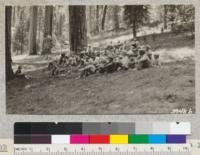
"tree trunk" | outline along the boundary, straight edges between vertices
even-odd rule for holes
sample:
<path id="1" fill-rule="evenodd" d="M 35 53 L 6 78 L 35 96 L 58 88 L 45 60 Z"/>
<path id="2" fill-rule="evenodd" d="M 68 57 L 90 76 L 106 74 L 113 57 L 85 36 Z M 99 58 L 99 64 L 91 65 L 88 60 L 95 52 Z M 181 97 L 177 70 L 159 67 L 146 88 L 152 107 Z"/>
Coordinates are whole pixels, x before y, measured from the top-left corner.
<path id="1" fill-rule="evenodd" d="M 44 46 L 45 42 L 44 44 L 45 39 L 49 36 L 51 38 L 52 38 L 53 22 L 53 6 L 45 6 L 45 13 L 44 26 L 44 30 L 43 45 L 43 52 L 45 51 L 46 53 L 46 50 Z M 49 47 L 48 51 L 49 49 L 48 53 L 51 53 L 51 49 Z"/>
<path id="2" fill-rule="evenodd" d="M 106 15 L 107 9 L 107 5 L 105 5 L 103 9 L 103 13 L 102 22 L 102 30 L 104 30 L 105 24 Z"/>
<path id="3" fill-rule="evenodd" d="M 91 36 L 90 31 L 91 33 L 91 24 L 92 26 L 91 21 L 92 18 L 90 13 L 91 11 L 91 6 L 86 6 L 86 19 L 87 31 L 87 35 L 89 39 Z"/>
<path id="4" fill-rule="evenodd" d="M 52 37 L 53 22 L 53 6 L 45 6 L 45 17 L 44 21 L 45 19 L 44 32 L 44 38 L 48 37 L 46 36 L 51 36 Z"/>
<path id="5" fill-rule="evenodd" d="M 164 29 L 167 29 L 167 7 L 168 6 L 164 5 Z"/>
<path id="6" fill-rule="evenodd" d="M 137 30 L 136 25 L 136 21 L 134 19 L 132 28 L 133 32 L 133 38 L 136 38 L 137 36 Z"/>
<path id="7" fill-rule="evenodd" d="M 16 13 L 15 8 L 14 6 L 12 9 L 12 26 L 15 26 Z"/>
<path id="8" fill-rule="evenodd" d="M 84 49 L 87 45 L 87 35 L 86 18 L 86 6 L 69 6 L 69 28 L 70 46 L 70 50 L 74 52 L 75 54 L 79 54 L 80 51 Z"/>
<path id="9" fill-rule="evenodd" d="M 114 23 L 113 27 L 115 31 L 118 31 L 119 29 L 119 15 L 118 17 L 119 7 L 118 6 L 114 6 L 113 10 L 114 8 L 113 13 L 113 22 L 114 20 L 113 25 Z"/>
<path id="10" fill-rule="evenodd" d="M 6 6 L 5 9 L 5 16 L 6 14 L 5 21 L 5 42 L 6 58 L 6 80 L 10 80 L 14 78 L 14 74 L 12 68 L 11 50 L 11 25 L 12 11 L 12 7 L 10 6 Z"/>
<path id="11" fill-rule="evenodd" d="M 24 52 L 24 48 L 23 46 L 24 42 L 24 39 L 22 37 L 21 39 L 20 43 L 21 41 L 20 50 L 20 51 L 21 56 Z M 23 35 L 23 32 L 22 33 Z"/>
<path id="12" fill-rule="evenodd" d="M 38 29 L 37 34 L 38 32 L 37 36 L 38 40 L 38 46 L 37 50 L 40 50 L 40 34 L 41 28 L 39 27 L 41 27 L 40 22 L 41 18 L 40 20 L 41 17 L 39 17 L 40 15 L 40 7 L 38 7 L 38 18 L 39 16 L 38 20 L 37 24 L 38 22 Z"/>
<path id="13" fill-rule="evenodd" d="M 37 13 L 38 9 L 37 6 L 32 6 L 30 9 L 30 19 L 29 34 L 29 54 L 32 55 L 36 55 L 37 53 L 37 15 L 38 11 Z"/>
<path id="14" fill-rule="evenodd" d="M 92 9 L 93 11 L 92 7 L 94 6 L 89 6 L 89 33 L 92 33 L 93 31 L 93 21 L 94 23 L 93 18 L 92 12 L 93 13 Z"/>
<path id="15" fill-rule="evenodd" d="M 59 36 L 62 36 L 63 28 L 64 15 L 62 13 L 59 18 Z"/>
<path id="16" fill-rule="evenodd" d="M 95 32 L 98 33 L 99 33 L 99 6 L 97 4 L 96 9 L 96 28 Z"/>
<path id="17" fill-rule="evenodd" d="M 23 36 L 24 36 L 24 29 L 26 28 L 23 26 L 23 28 L 21 29 L 21 35 L 22 37 L 20 37 L 20 54 L 22 55 L 24 53 L 24 37 Z M 20 12 L 20 21 L 22 21 L 23 20 L 23 15 L 24 15 L 24 9 L 21 9 L 21 12 Z M 22 26 L 22 25 L 19 25 Z M 24 28 L 24 29 L 23 29 Z"/>
<path id="18" fill-rule="evenodd" d="M 137 22 L 136 24 L 137 20 L 137 16 L 136 12 L 134 8 L 132 8 L 132 28 L 133 34 L 133 38 L 136 38 L 137 36 Z"/>
<path id="19" fill-rule="evenodd" d="M 38 36 L 37 34 L 38 38 L 38 49 L 37 50 L 41 51 L 42 50 L 42 46 L 41 37 L 42 39 L 41 34 L 43 22 L 43 17 L 44 19 L 43 15 L 44 17 L 43 13 L 43 9 L 40 5 L 40 7 L 38 7 Z"/>

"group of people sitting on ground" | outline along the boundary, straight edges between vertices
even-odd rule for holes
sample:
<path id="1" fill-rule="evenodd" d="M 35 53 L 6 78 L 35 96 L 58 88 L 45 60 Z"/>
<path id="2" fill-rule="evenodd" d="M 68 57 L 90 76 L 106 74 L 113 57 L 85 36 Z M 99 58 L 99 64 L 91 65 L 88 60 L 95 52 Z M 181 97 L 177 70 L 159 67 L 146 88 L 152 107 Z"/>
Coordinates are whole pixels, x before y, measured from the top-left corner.
<path id="1" fill-rule="evenodd" d="M 136 39 L 134 39 L 130 41 L 132 42 L 125 42 L 123 43 L 119 42 L 115 45 L 112 44 L 112 42 L 105 48 L 97 48 L 89 46 L 82 51 L 81 51 L 79 55 L 75 55 L 67 56 L 63 53 L 61 55 L 58 62 L 50 62 L 48 68 L 51 72 L 50 71 L 51 76 L 53 76 L 59 74 L 59 73 L 64 71 L 67 66 L 73 67 L 73 66 L 77 68 L 80 73 L 80 77 L 83 78 L 95 73 L 99 73 L 103 74 L 108 73 L 112 73 L 121 70 L 127 70 L 131 68 L 132 69 L 140 70 L 152 66 L 160 66 L 159 55 L 152 52 L 151 51 L 151 47 L 148 45 L 145 46 L 140 44 Z"/>

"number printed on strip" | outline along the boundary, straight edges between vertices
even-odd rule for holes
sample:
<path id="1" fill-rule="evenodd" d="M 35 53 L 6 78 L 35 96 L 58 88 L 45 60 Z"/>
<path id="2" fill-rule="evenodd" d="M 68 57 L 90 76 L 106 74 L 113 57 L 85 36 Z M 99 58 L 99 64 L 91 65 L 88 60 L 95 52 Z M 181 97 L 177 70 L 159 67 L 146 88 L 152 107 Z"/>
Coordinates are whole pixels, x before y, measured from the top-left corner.
<path id="1" fill-rule="evenodd" d="M 0 155 L 13 155 L 14 153 L 14 149 L 13 140 L 11 139 L 0 139 Z"/>

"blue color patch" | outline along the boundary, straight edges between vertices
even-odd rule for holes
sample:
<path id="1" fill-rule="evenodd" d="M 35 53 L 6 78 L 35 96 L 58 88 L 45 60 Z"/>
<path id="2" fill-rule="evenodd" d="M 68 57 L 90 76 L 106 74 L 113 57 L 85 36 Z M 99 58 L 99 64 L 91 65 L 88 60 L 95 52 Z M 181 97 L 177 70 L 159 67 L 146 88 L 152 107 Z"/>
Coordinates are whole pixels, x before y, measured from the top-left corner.
<path id="1" fill-rule="evenodd" d="M 148 138 L 149 143 L 152 144 L 166 144 L 166 135 L 149 135 Z"/>

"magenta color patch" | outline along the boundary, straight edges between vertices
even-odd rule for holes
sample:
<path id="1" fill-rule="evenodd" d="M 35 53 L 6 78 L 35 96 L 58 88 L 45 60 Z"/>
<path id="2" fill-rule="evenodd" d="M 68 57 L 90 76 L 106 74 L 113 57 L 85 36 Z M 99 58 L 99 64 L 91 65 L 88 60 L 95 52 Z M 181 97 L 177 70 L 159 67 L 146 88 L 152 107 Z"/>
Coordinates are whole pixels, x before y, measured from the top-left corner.
<path id="1" fill-rule="evenodd" d="M 87 135 L 70 135 L 70 144 L 89 144 L 89 136 Z"/>

